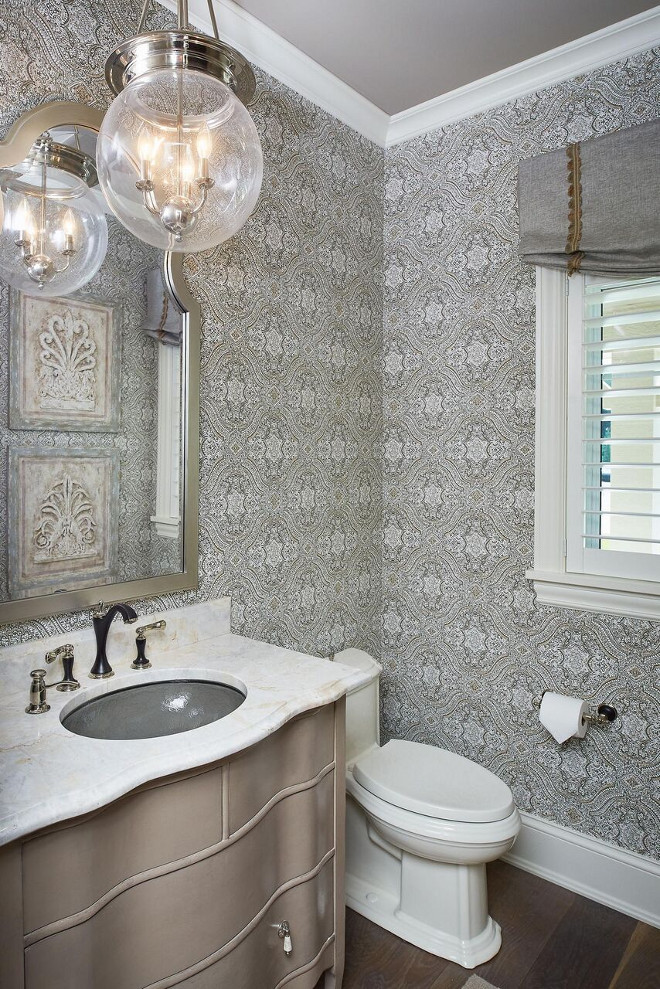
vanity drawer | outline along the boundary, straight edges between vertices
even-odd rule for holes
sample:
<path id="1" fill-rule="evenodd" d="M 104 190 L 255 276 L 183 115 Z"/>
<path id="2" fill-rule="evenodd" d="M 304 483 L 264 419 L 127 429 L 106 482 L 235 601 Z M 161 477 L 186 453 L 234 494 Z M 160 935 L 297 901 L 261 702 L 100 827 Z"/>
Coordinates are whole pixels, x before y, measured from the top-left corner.
<path id="1" fill-rule="evenodd" d="M 333 903 L 333 862 L 329 861 L 317 876 L 283 892 L 247 932 L 239 938 L 234 946 L 228 945 L 226 954 L 191 977 L 175 982 L 176 977 L 159 982 L 149 989 L 170 989 L 175 986 L 183 989 L 276 989 L 284 979 L 299 969 L 307 967 L 320 955 L 316 963 L 298 977 L 286 980 L 286 984 L 302 989 L 314 989 L 322 971 L 332 965 L 334 960 L 334 943 L 327 944 L 333 933 L 334 922 Z M 289 957 L 284 954 L 282 939 L 278 935 L 278 927 L 284 919 L 290 924 L 293 951 Z"/>
<path id="2" fill-rule="evenodd" d="M 191 967 L 220 949 L 243 930 L 284 883 L 310 873 L 333 848 L 334 773 L 330 773 L 316 785 L 285 797 L 239 840 L 225 843 L 218 851 L 207 857 L 181 863 L 177 869 L 132 886 L 77 924 L 62 931 L 58 925 L 38 932 L 41 939 L 25 948 L 26 989 L 141 989 Z M 314 901 L 314 912 L 332 914 L 332 889 L 323 903 Z"/>
<path id="3" fill-rule="evenodd" d="M 275 734 L 231 759 L 228 768 L 228 811 L 229 833 L 234 833 L 248 821 L 278 792 L 301 781 L 312 779 L 334 759 L 334 705 L 327 705 L 322 708 L 305 714 L 286 724 Z"/>
<path id="4" fill-rule="evenodd" d="M 120 799 L 102 811 L 78 822 L 27 841 L 23 845 L 24 927 L 26 933 L 88 908 L 114 887 L 138 873 L 167 864 L 213 845 L 222 839 L 222 769 L 216 768 L 143 789 Z"/>

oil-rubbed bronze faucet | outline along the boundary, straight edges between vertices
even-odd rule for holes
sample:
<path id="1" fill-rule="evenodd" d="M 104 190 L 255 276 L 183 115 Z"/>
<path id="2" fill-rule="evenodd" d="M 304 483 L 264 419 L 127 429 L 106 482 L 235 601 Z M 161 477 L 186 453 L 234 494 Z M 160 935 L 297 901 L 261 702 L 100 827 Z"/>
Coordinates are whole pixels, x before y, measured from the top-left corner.
<path id="1" fill-rule="evenodd" d="M 93 625 L 96 637 L 97 649 L 96 657 L 89 675 L 92 678 L 108 678 L 115 675 L 108 661 L 106 653 L 106 643 L 110 625 L 116 614 L 121 614 L 124 623 L 133 623 L 137 621 L 138 615 L 129 605 L 118 603 L 112 606 L 106 611 L 104 604 L 100 603 L 96 608 L 92 616 Z"/>

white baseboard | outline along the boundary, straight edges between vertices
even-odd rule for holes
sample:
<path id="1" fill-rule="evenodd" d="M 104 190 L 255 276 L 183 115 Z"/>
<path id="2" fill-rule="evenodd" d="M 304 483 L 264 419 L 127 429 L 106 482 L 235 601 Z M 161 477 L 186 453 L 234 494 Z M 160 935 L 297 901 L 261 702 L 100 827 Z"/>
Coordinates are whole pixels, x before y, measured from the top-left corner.
<path id="1" fill-rule="evenodd" d="M 611 844 L 526 813 L 521 813 L 522 830 L 512 850 L 504 856 L 504 860 L 516 867 L 531 873 L 655 927 L 660 927 L 660 862 L 624 850 Z"/>

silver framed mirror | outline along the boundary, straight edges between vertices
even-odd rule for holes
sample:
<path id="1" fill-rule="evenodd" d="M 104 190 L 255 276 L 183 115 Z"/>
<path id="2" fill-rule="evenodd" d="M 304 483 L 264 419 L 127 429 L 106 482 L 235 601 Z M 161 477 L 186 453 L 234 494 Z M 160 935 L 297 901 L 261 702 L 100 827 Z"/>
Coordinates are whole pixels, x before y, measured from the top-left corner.
<path id="1" fill-rule="evenodd" d="M 4 211 L 0 260 L 0 321 L 5 324 L 1 342 L 0 433 L 5 453 L 0 468 L 0 528 L 4 528 L 0 561 L 0 624 L 84 609 L 99 602 L 125 601 L 197 588 L 198 576 L 200 309 L 184 281 L 182 254 L 163 254 L 133 237 L 111 214 L 99 192 L 92 189 L 108 230 L 106 250 L 97 271 L 73 292 L 57 294 L 57 277 L 70 278 L 84 234 L 79 225 L 55 231 L 51 238 L 55 274 L 38 260 L 32 217 L 46 214 L 29 182 L 38 168 L 42 193 L 53 175 L 55 196 L 65 201 L 84 178 L 86 195 L 95 182 L 94 145 L 104 112 L 72 101 L 48 103 L 19 117 L 0 145 L 0 174 Z M 9 289 L 2 274 L 14 281 Z"/>

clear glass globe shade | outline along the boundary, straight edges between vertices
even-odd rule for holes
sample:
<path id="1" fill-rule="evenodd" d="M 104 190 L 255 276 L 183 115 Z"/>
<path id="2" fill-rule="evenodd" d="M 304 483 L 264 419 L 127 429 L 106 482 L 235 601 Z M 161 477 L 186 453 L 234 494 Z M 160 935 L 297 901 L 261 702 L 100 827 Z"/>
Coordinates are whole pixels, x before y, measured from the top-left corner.
<path id="1" fill-rule="evenodd" d="M 83 182 L 52 169 L 48 169 L 47 195 L 45 199 L 45 225 L 41 221 L 41 196 L 34 194 L 34 186 L 24 177 L 3 192 L 4 217 L 0 239 L 0 277 L 13 287 L 27 293 L 48 297 L 65 296 L 81 288 L 98 272 L 106 255 L 108 240 L 108 231 L 101 195 L 89 189 Z"/>
<path id="2" fill-rule="evenodd" d="M 208 249 L 229 239 L 243 226 L 256 205 L 262 183 L 263 159 L 259 137 L 249 112 L 230 89 L 212 76 L 190 69 L 159 69 L 137 77 L 118 95 L 106 113 L 97 141 L 97 165 L 99 180 L 108 203 L 122 224 L 140 239 L 163 250 L 194 252 Z"/>

